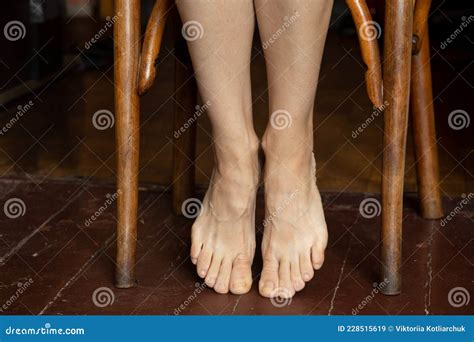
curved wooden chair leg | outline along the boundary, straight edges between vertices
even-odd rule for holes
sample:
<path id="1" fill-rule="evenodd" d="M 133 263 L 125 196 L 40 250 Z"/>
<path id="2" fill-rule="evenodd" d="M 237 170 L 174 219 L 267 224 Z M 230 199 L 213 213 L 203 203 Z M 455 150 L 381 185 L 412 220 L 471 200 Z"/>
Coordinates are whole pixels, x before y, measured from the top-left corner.
<path id="1" fill-rule="evenodd" d="M 140 63 L 138 83 L 138 91 L 139 95 L 145 94 L 151 87 L 154 81 L 156 74 L 155 62 L 158 56 L 160 49 L 167 16 L 170 10 L 170 0 L 157 0 L 154 6 L 149 20 L 147 26 L 144 39 Z"/>
<path id="2" fill-rule="evenodd" d="M 443 217 L 443 211 L 440 191 L 439 188 L 439 167 L 433 102 L 431 72 L 430 58 L 429 39 L 428 33 L 425 33 L 421 46 L 421 50 L 412 57 L 411 86 L 411 110 L 413 126 L 413 132 L 419 197 L 420 201 L 420 208 L 422 217 L 430 219 L 437 219 Z M 427 32 L 427 26 L 424 31 Z"/>
<path id="3" fill-rule="evenodd" d="M 382 74 L 380 54 L 377 39 L 378 34 L 380 34 L 372 19 L 369 8 L 364 0 L 345 0 L 351 12 L 357 31 L 361 50 L 362 58 L 367 67 L 365 75 L 366 86 L 369 97 L 374 106 L 379 107 L 383 106 L 382 85 Z"/>
<path id="4" fill-rule="evenodd" d="M 197 87 L 193 72 L 191 60 L 187 48 L 186 43 L 181 36 L 176 45 L 175 80 L 175 92 L 174 96 L 175 106 L 174 116 L 173 153 L 173 209 L 176 214 L 182 215 L 182 204 L 185 200 L 194 196 L 195 176 L 195 150 L 197 118 L 194 114 L 196 112 L 197 96 Z"/>
<path id="5" fill-rule="evenodd" d="M 412 50 L 413 55 L 418 54 L 421 48 L 425 35 L 428 31 L 428 27 L 427 22 L 432 0 L 415 0 L 413 32 L 413 52 Z"/>
<path id="6" fill-rule="evenodd" d="M 381 256 L 382 268 L 381 272 L 382 280 L 388 283 L 381 292 L 391 295 L 399 294 L 401 290 L 401 273 L 402 221 L 404 173 L 409 98 L 411 53 L 412 48 L 413 4 L 410 0 L 386 0 L 385 24 L 383 80 L 384 100 L 388 102 L 384 115 L 384 143 L 382 193 L 382 224 L 381 237 L 382 241 Z"/>
<path id="7" fill-rule="evenodd" d="M 135 285 L 134 269 L 137 232 L 139 151 L 139 99 L 137 91 L 137 79 L 139 58 L 140 36 L 139 18 L 140 12 L 140 0 L 116 0 L 116 7 L 118 19 L 115 24 L 114 39 L 115 47 L 114 51 L 115 63 L 114 69 L 115 89 L 116 139 L 117 153 L 117 186 L 118 200 L 117 204 L 118 210 L 116 271 L 116 286 L 120 288 L 128 288 Z"/>

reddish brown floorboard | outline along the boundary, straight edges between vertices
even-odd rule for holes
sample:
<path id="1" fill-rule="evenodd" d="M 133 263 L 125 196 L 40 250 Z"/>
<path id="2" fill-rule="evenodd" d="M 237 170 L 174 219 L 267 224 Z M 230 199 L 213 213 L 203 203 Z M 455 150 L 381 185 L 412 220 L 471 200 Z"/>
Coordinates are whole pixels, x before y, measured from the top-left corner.
<path id="1" fill-rule="evenodd" d="M 200 281 L 188 257 L 191 220 L 171 215 L 170 195 L 155 189 L 144 189 L 140 194 L 140 215 L 137 271 L 138 287 L 120 291 L 113 288 L 115 205 L 109 206 L 94 223 L 87 227 L 84 221 L 105 204 L 107 194 L 113 193 L 113 187 L 81 181 L 48 181 L 36 186 L 34 182 L 3 179 L 0 184 L 4 198 L 19 197 L 26 203 L 26 214 L 14 220 L 0 214 L 0 257 L 12 254 L 0 263 L 0 303 L 6 303 L 19 286 L 31 278 L 34 282 L 1 314 L 174 314 L 181 304 L 190 301 L 179 314 L 314 314 L 350 314 L 372 291 L 374 282 L 378 280 L 379 258 L 378 246 L 380 217 L 369 219 L 360 216 L 358 206 L 363 199 L 372 196 L 352 193 L 325 193 L 323 197 L 330 234 L 325 264 L 312 282 L 287 305 L 275 307 L 270 300 L 259 297 L 255 280 L 251 293 L 241 296 L 216 294 L 207 288 L 196 295 L 196 286 Z M 445 226 L 441 227 L 439 220 L 430 221 L 422 219 L 417 215 L 414 196 L 407 196 L 405 211 L 403 242 L 403 293 L 389 298 L 378 293 L 358 314 L 473 314 L 472 306 L 454 308 L 448 304 L 448 291 L 460 285 L 473 293 L 472 277 L 474 252 L 473 229 L 474 205 L 468 205 Z M 113 304 L 102 308 L 95 306 L 92 299 L 94 291 L 100 287 L 109 287 L 115 296 Z M 261 227 L 263 213 L 262 200 L 259 196 L 257 227 Z M 259 250 L 253 267 L 256 279 L 262 263 Z M 444 203 L 448 213 L 456 206 L 460 199 L 452 199 Z M 22 241 L 22 248 L 14 249 Z"/>

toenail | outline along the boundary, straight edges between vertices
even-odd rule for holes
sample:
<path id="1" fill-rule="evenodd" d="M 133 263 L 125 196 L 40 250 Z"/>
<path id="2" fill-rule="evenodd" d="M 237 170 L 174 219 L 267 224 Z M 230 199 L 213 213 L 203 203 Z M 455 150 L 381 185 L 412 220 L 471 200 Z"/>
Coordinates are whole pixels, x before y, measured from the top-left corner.
<path id="1" fill-rule="evenodd" d="M 247 286 L 246 282 L 236 282 L 232 284 L 232 287 L 238 289 L 246 288 Z"/>
<path id="2" fill-rule="evenodd" d="M 223 292 L 226 290 L 225 285 L 223 283 L 219 283 L 216 285 L 216 289 Z"/>
<path id="3" fill-rule="evenodd" d="M 196 258 L 191 258 L 192 263 L 195 264 L 196 264 L 197 260 Z"/>
<path id="4" fill-rule="evenodd" d="M 199 273 L 200 276 L 203 277 L 205 276 L 207 272 L 204 270 L 200 270 Z"/>
<path id="5" fill-rule="evenodd" d="M 272 290 L 274 289 L 274 285 L 273 282 L 269 281 L 268 281 L 264 283 L 263 289 Z"/>
<path id="6" fill-rule="evenodd" d="M 309 273 L 305 273 L 303 276 L 304 280 L 308 281 L 309 279 L 310 281 L 310 274 Z"/>

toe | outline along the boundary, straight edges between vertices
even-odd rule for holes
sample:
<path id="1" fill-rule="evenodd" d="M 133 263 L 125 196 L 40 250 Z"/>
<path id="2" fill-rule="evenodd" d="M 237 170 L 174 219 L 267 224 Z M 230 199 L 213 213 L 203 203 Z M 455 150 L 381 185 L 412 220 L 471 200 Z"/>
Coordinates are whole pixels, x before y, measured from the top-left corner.
<path id="1" fill-rule="evenodd" d="M 291 298 L 295 294 L 295 290 L 292 284 L 291 277 L 290 262 L 284 260 L 280 262 L 279 275 L 279 287 L 278 296 L 282 298 Z"/>
<path id="2" fill-rule="evenodd" d="M 250 290 L 252 282 L 251 267 L 251 261 L 247 256 L 243 254 L 238 254 L 233 263 L 232 268 L 230 280 L 230 291 L 235 294 L 242 294 L 246 293 Z"/>
<path id="3" fill-rule="evenodd" d="M 207 248 L 204 246 L 201 252 L 198 257 L 197 266 L 197 271 L 198 275 L 202 278 L 205 278 L 209 269 L 212 257 L 212 253 L 211 249 Z"/>
<path id="4" fill-rule="evenodd" d="M 220 266 L 221 266 L 222 258 L 216 254 L 213 254 L 212 260 L 206 276 L 205 281 L 206 285 L 212 288 L 213 288 L 216 282 L 217 277 L 218 277 Z"/>
<path id="5" fill-rule="evenodd" d="M 190 254 L 191 260 L 194 263 L 192 264 L 196 264 L 198 260 L 198 258 L 202 248 L 202 243 L 200 242 L 195 242 L 193 241 L 191 248 Z"/>
<path id="6" fill-rule="evenodd" d="M 318 270 L 322 267 L 324 260 L 324 249 L 317 246 L 313 246 L 312 249 L 311 256 L 312 260 L 312 264 L 314 268 L 314 269 Z"/>
<path id="7" fill-rule="evenodd" d="M 224 259 L 221 264 L 215 285 L 214 286 L 214 290 L 219 293 L 224 294 L 228 292 L 229 288 L 229 284 L 232 267 L 232 259 L 230 258 L 224 258 Z"/>
<path id="8" fill-rule="evenodd" d="M 306 282 L 310 281 L 313 278 L 314 274 L 314 270 L 311 261 L 311 257 L 308 249 L 308 253 L 300 254 L 299 262 L 300 266 L 301 275 L 302 279 Z"/>
<path id="9" fill-rule="evenodd" d="M 299 262 L 299 260 L 294 260 L 296 261 L 291 262 L 290 266 L 291 278 L 292 283 L 293 287 L 297 292 L 302 290 L 304 288 L 305 284 L 305 283 L 302 278 L 301 273 Z"/>
<path id="10" fill-rule="evenodd" d="M 274 291 L 278 288 L 279 284 L 278 276 L 279 264 L 277 260 L 274 257 L 264 258 L 263 267 L 261 275 L 261 278 L 259 282 L 259 291 L 262 296 L 266 297 L 270 297 L 274 296 Z"/>

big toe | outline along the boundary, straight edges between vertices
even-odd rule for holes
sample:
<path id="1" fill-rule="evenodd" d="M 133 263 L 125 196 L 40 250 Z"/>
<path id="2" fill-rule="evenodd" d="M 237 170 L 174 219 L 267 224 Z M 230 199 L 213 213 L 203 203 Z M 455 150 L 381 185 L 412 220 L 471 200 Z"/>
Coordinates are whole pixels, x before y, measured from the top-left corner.
<path id="1" fill-rule="evenodd" d="M 250 289 L 252 284 L 251 265 L 251 261 L 247 256 L 243 254 L 239 254 L 235 259 L 233 263 L 231 274 L 230 285 L 230 291 L 235 294 L 242 294 L 247 293 Z"/>
<path id="2" fill-rule="evenodd" d="M 259 282 L 259 291 L 262 296 L 270 298 L 275 296 L 275 291 L 277 291 L 279 284 L 279 275 L 278 277 L 279 264 L 277 260 L 273 258 L 267 258 L 269 259 L 264 259 L 262 272 L 261 274 L 261 278 Z"/>

